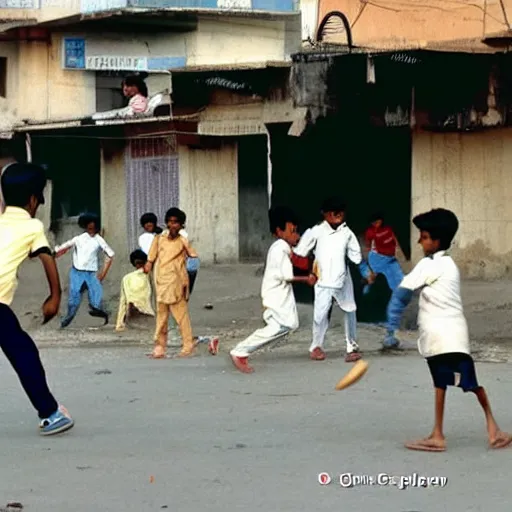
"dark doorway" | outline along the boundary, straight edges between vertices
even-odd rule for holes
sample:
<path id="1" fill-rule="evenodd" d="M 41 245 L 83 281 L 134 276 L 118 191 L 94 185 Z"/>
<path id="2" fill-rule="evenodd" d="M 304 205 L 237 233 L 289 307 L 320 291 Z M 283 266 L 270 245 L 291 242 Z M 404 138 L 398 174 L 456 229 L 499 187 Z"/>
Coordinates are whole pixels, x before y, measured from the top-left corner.
<path id="1" fill-rule="evenodd" d="M 411 136 L 409 128 L 379 128 L 366 125 L 349 125 L 336 117 L 321 119 L 300 138 L 287 136 L 289 125 L 271 125 L 273 177 L 273 203 L 284 203 L 294 207 L 301 218 L 301 231 L 320 221 L 319 209 L 323 198 L 333 195 L 342 196 L 347 203 L 347 223 L 359 238 L 367 227 L 369 215 L 375 210 L 382 210 L 395 231 L 406 256 L 410 258 L 411 174 Z M 352 269 L 358 305 L 358 321 L 377 322 L 385 320 L 385 309 L 390 294 L 384 278 L 380 278 L 369 295 L 361 297 L 360 275 L 356 269 Z M 297 287 L 297 299 L 303 301 L 311 301 L 313 296 L 311 289 Z"/>
<path id="2" fill-rule="evenodd" d="M 56 137 L 40 137 L 32 135 L 32 153 L 34 162 L 41 163 L 48 165 L 48 173 L 53 185 L 51 221 L 64 218 L 75 216 L 86 211 L 94 212 L 100 215 L 100 148 L 99 141 L 95 139 Z"/>
<path id="3" fill-rule="evenodd" d="M 267 169 L 268 165 L 267 152 L 267 138 L 264 134 L 260 136 L 248 136 L 240 138 L 238 144 L 238 191 L 239 213 L 239 255 L 240 261 L 249 262 L 263 262 L 268 248 L 273 240 L 269 231 L 268 214 Z"/>

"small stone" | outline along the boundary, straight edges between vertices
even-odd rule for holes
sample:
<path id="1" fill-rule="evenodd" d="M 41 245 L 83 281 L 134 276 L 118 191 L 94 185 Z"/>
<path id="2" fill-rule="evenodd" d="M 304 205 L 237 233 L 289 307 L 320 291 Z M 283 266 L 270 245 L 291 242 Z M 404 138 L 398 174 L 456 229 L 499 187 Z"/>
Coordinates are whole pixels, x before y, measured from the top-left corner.
<path id="1" fill-rule="evenodd" d="M 112 371 L 111 371 L 107 369 L 102 369 L 104 370 L 99 370 L 94 373 L 97 375 L 105 375 L 112 374 Z"/>
<path id="2" fill-rule="evenodd" d="M 7 508 L 19 509 L 23 509 L 24 508 L 22 504 L 19 502 L 10 502 L 7 504 Z"/>
<path id="3" fill-rule="evenodd" d="M 208 303 L 204 305 L 204 308 L 208 310 L 212 310 L 213 309 L 213 305 L 210 303 Z"/>

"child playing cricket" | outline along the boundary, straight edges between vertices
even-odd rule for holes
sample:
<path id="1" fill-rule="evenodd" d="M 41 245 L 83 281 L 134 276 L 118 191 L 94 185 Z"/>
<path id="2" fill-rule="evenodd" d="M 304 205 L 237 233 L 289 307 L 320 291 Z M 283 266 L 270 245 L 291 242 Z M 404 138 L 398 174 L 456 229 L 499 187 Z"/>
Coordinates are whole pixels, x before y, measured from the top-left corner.
<path id="1" fill-rule="evenodd" d="M 180 235 L 185 219 L 185 214 L 177 208 L 170 208 L 166 214 L 165 219 L 167 229 L 161 234 L 156 236 L 152 244 L 144 270 L 147 273 L 151 272 L 154 266 L 156 291 L 157 311 L 155 338 L 155 347 L 151 356 L 156 359 L 165 358 L 166 354 L 169 314 L 173 316 L 178 325 L 182 340 L 182 348 L 179 357 L 187 357 L 193 354 L 195 347 L 188 308 L 189 292 L 189 280 L 186 268 L 187 257 L 198 258 L 197 254 L 186 238 Z"/>
<path id="2" fill-rule="evenodd" d="M 136 314 L 151 316 L 155 316 L 151 301 L 151 294 L 152 292 L 149 277 L 144 271 L 144 267 L 147 262 L 147 255 L 141 249 L 133 251 L 130 255 L 130 261 L 132 265 L 136 270 L 124 276 L 122 281 L 119 306 L 116 327 L 117 332 L 125 330 L 127 318 Z"/>
<path id="3" fill-rule="evenodd" d="M 425 256 L 403 280 L 393 294 L 388 307 L 388 332 L 386 337 L 389 344 L 399 344 L 395 337 L 395 331 L 399 329 L 401 315 L 409 302 L 415 290 L 421 290 L 419 305 L 419 321 L 420 335 L 418 343 L 419 352 L 426 360 L 431 373 L 435 390 L 435 421 L 433 430 L 429 437 L 406 443 L 407 449 L 440 452 L 446 449 L 443 427 L 443 421 L 446 391 L 448 386 L 455 386 L 475 394 L 485 414 L 490 448 L 504 448 L 512 443 L 512 436 L 500 430 L 493 416 L 486 392 L 478 383 L 473 359 L 470 354 L 468 329 L 461 300 L 459 270 L 448 252 L 459 225 L 458 220 L 453 212 L 443 209 L 435 209 L 414 217 L 413 222 L 420 232 L 419 240 Z"/>
<path id="4" fill-rule="evenodd" d="M 398 245 L 398 241 L 392 228 L 386 224 L 382 213 L 378 212 L 372 215 L 370 219 L 371 224 L 365 232 L 365 243 L 368 254 L 368 262 L 374 274 L 383 274 L 387 281 L 389 288 L 393 291 L 397 288 L 404 276 L 401 268 L 396 256 L 396 252 Z M 367 284 L 363 292 L 368 293 L 371 285 Z"/>
<path id="5" fill-rule="evenodd" d="M 108 322 L 108 314 L 102 308 L 103 293 L 102 282 L 107 275 L 114 257 L 114 252 L 106 242 L 99 234 L 99 218 L 93 214 L 84 214 L 79 217 L 78 225 L 83 229 L 84 233 L 55 248 L 56 256 L 60 257 L 73 248 L 73 261 L 69 279 L 68 304 L 68 311 L 61 323 L 62 328 L 68 327 L 76 315 L 80 306 L 82 291 L 86 288 L 88 292 L 90 310 L 89 315 L 96 317 L 103 318 L 106 326 Z M 99 255 L 102 251 L 106 256 L 104 267 L 99 274 Z"/>
<path id="6" fill-rule="evenodd" d="M 256 331 L 246 339 L 238 344 L 230 353 L 232 361 L 236 368 L 244 373 L 251 373 L 255 370 L 247 364 L 249 355 L 266 345 L 290 333 L 298 328 L 299 322 L 295 299 L 292 286 L 292 282 L 305 282 L 312 286 L 316 283 L 316 277 L 312 274 L 306 276 L 294 277 L 293 268 L 291 260 L 291 248 L 297 245 L 299 238 L 297 227 L 298 222 L 294 213 L 287 208 L 277 207 L 270 211 L 269 216 L 271 233 L 278 239 L 270 246 L 267 256 L 261 291 L 262 300 L 264 309 L 263 318 L 266 326 Z"/>
<path id="7" fill-rule="evenodd" d="M 22 329 L 16 316 L 10 307 L 16 290 L 18 268 L 27 257 L 39 259 L 44 267 L 50 290 L 50 296 L 43 304 L 42 312 L 46 323 L 58 314 L 61 297 L 61 289 L 58 270 L 41 222 L 34 218 L 39 205 L 44 204 L 44 189 L 46 185 L 46 176 L 43 168 L 32 164 L 11 163 L 2 170 L 1 181 L 2 194 L 6 208 L 0 219 L 0 346 L 21 381 L 22 386 L 40 418 L 40 434 L 46 436 L 61 433 L 73 427 L 74 423 L 64 407 L 59 406 L 49 389 L 37 347 L 31 337 Z"/>
<path id="8" fill-rule="evenodd" d="M 315 251 L 315 259 L 314 272 L 318 278 L 315 288 L 313 331 L 313 339 L 309 350 L 311 359 L 318 361 L 324 360 L 326 356 L 323 347 L 329 323 L 329 313 L 334 299 L 345 314 L 346 362 L 354 362 L 361 358 L 359 347 L 356 341 L 356 330 L 357 326 L 356 311 L 353 282 L 346 262 L 347 258 L 359 267 L 362 274 L 369 282 L 373 282 L 374 276 L 363 263 L 360 245 L 355 235 L 345 222 L 345 204 L 337 198 L 329 198 L 324 203 L 321 210 L 324 221 L 305 232 L 294 251 L 299 257 L 307 257 L 311 251 Z"/>

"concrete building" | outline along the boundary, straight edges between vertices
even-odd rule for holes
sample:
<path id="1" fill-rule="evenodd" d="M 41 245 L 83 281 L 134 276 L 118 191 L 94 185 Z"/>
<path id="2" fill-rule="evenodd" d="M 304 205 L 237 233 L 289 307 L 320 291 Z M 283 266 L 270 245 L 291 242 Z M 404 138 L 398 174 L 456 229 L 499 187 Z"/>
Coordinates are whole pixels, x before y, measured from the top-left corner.
<path id="1" fill-rule="evenodd" d="M 507 53 L 488 48 L 478 52 L 479 42 L 470 54 L 467 47 L 456 52 L 439 49 L 435 51 L 374 52 L 364 48 L 336 54 L 325 49 L 297 55 L 294 63 L 295 95 L 298 104 L 308 109 L 311 124 L 299 141 L 289 142 L 313 155 L 317 166 L 326 170 L 325 183 L 317 189 L 320 196 L 336 186 L 349 201 L 349 221 L 359 233 L 363 230 L 371 209 L 387 210 L 389 220 L 395 227 L 404 252 L 415 262 L 421 257 L 416 231 L 410 223 L 411 216 L 431 208 L 442 207 L 453 209 L 461 222 L 453 251 L 465 277 L 496 278 L 510 275 L 512 259 L 512 210 L 510 206 L 512 181 L 508 156 L 511 149 L 511 100 L 510 59 Z M 311 186 L 293 191 L 297 197 L 311 196 Z M 314 165 L 311 158 L 304 166 Z M 297 165 L 305 159 L 299 155 Z"/>
<path id="2" fill-rule="evenodd" d="M 292 54 L 301 48 L 300 12 L 290 0 L 257 0 L 226 3 L 220 0 L 181 4 L 177 2 L 96 2 L 81 0 L 81 12 L 6 30 L 0 43 L 0 55 L 7 55 L 6 100 L 17 115 L 10 147 L 22 154 L 26 147 L 33 160 L 49 164 L 52 180 L 52 204 L 47 217 L 58 242 L 76 231 L 76 216 L 85 209 L 100 212 L 104 233 L 118 254 L 126 256 L 135 246 L 140 227 L 137 220 L 144 211 L 154 211 L 161 219 L 169 206 L 179 206 L 188 213 L 187 227 L 204 263 L 226 262 L 262 258 L 269 241 L 267 214 L 269 201 L 268 178 L 271 169 L 267 126 L 274 124 L 291 125 L 304 119 L 305 109 L 295 109 L 287 89 Z M 127 119 L 99 114 L 122 106 L 121 79 L 133 72 L 145 72 L 150 98 L 160 92 L 164 102 L 147 116 Z"/>

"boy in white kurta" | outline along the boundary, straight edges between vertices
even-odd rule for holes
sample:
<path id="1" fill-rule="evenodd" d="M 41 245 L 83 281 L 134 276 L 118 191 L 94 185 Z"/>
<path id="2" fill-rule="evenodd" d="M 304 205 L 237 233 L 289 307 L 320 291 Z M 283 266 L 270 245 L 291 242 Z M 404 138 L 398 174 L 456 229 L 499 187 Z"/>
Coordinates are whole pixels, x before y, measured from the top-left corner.
<path id="1" fill-rule="evenodd" d="M 246 339 L 238 344 L 230 353 L 232 361 L 236 368 L 244 373 L 252 373 L 253 369 L 248 364 L 249 355 L 271 342 L 283 337 L 298 328 L 299 322 L 294 294 L 292 286 L 292 282 L 305 282 L 312 286 L 316 283 L 316 278 L 313 274 L 303 277 L 295 277 L 291 260 L 291 248 L 299 242 L 299 235 L 297 231 L 297 221 L 293 212 L 287 208 L 277 207 L 269 212 L 271 232 L 277 239 L 269 249 L 262 284 L 261 293 L 264 310 L 263 318 L 266 326 L 256 331 Z"/>
<path id="2" fill-rule="evenodd" d="M 315 264 L 314 271 L 318 278 L 315 288 L 313 331 L 313 340 L 309 350 L 311 359 L 316 360 L 325 360 L 325 353 L 323 349 L 325 337 L 329 323 L 329 313 L 334 299 L 345 314 L 346 362 L 356 362 L 361 357 L 356 339 L 356 307 L 353 284 L 349 269 L 346 262 L 346 257 L 355 264 L 360 266 L 361 273 L 368 279 L 372 279 L 372 275 L 363 263 L 360 245 L 355 235 L 345 222 L 345 206 L 342 201 L 335 198 L 330 198 L 322 205 L 323 222 L 306 231 L 294 251 L 298 256 L 305 257 L 313 250 L 315 254 Z"/>
<path id="3" fill-rule="evenodd" d="M 398 344 L 394 332 L 399 329 L 401 315 L 410 301 L 415 290 L 421 290 L 419 305 L 419 319 L 420 336 L 418 342 L 418 348 L 421 355 L 426 358 L 433 380 L 435 391 L 435 424 L 431 435 L 427 438 L 409 442 L 405 445 L 408 449 L 426 451 L 444 451 L 446 447 L 443 429 L 443 419 L 446 389 L 449 385 L 459 387 L 465 392 L 473 392 L 477 397 L 486 417 L 489 442 L 491 448 L 502 448 L 512 443 L 512 435 L 501 432 L 492 414 L 490 404 L 485 391 L 478 383 L 474 363 L 471 356 L 467 323 L 464 315 L 460 292 L 460 275 L 456 264 L 447 252 L 458 229 L 458 219 L 452 211 L 441 209 L 436 209 L 413 218 L 413 222 L 420 232 L 419 242 L 422 246 L 425 256 L 403 280 L 393 294 L 388 307 L 388 332 L 386 336 L 386 345 Z"/>

